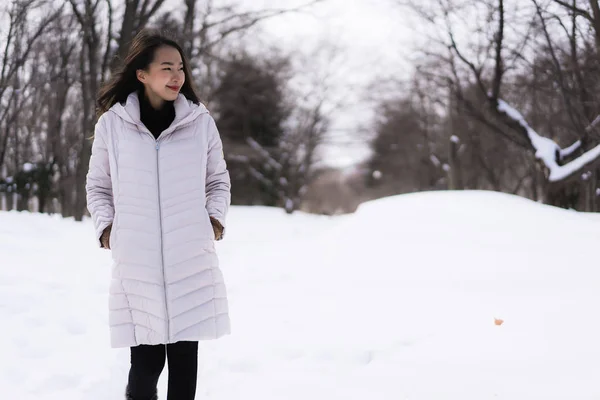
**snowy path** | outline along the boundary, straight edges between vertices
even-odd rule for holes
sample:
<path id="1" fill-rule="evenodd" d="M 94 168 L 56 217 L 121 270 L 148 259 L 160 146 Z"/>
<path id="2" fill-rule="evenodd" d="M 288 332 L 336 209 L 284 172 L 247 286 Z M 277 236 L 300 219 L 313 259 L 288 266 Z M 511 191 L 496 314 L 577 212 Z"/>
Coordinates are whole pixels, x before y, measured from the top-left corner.
<path id="1" fill-rule="evenodd" d="M 198 399 L 231 400 L 244 398 L 265 400 L 400 399 L 511 399 L 600 399 L 600 272 L 597 257 L 600 240 L 600 218 L 542 206 L 506 195 L 476 192 L 468 193 L 430 193 L 389 198 L 365 205 L 356 215 L 338 218 L 297 215 L 290 217 L 275 209 L 233 207 L 227 241 L 217 244 L 230 297 L 233 336 L 201 345 Z M 121 400 L 128 368 L 128 351 L 108 348 L 106 294 L 110 270 L 110 254 L 94 247 L 92 225 L 46 216 L 0 212 L 0 341 L 0 383 L 4 399 Z M 160 383 L 160 397 L 164 399 L 166 373 Z M 502 326 L 493 325 L 495 316 L 506 320 Z"/>

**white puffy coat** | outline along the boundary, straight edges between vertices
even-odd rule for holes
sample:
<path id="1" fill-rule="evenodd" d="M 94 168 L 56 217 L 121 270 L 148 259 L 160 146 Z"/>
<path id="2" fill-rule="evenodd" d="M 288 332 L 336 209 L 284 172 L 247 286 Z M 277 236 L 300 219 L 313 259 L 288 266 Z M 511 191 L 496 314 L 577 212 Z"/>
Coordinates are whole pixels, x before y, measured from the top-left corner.
<path id="1" fill-rule="evenodd" d="M 124 105 L 118 103 L 100 117 L 96 126 L 86 185 L 88 208 L 95 226 L 97 241 L 108 224 L 113 224 L 110 240 L 113 261 L 109 300 L 109 315 L 112 347 L 128 347 L 143 344 L 164 344 L 187 340 L 215 339 L 231 332 L 226 291 L 214 244 L 215 236 L 208 216 L 213 216 L 224 226 L 230 202 L 230 178 L 223 155 L 222 143 L 214 121 L 204 106 L 194 104 L 180 94 L 174 103 L 176 116 L 172 124 L 156 140 L 140 120 L 140 109 L 137 94 L 132 92 Z"/>

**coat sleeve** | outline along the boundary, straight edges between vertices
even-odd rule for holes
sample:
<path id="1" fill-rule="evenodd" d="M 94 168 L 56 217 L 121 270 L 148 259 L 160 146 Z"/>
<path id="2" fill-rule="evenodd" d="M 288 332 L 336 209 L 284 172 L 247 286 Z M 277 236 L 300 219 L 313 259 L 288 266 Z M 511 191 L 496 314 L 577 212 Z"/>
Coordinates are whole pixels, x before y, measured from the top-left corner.
<path id="1" fill-rule="evenodd" d="M 86 179 L 86 187 L 87 207 L 91 215 L 94 225 L 98 244 L 103 247 L 100 241 L 100 238 L 105 228 L 112 224 L 114 217 L 114 207 L 112 186 L 108 151 L 106 140 L 107 134 L 104 119 L 101 117 L 96 124 L 89 167 Z"/>
<path id="2" fill-rule="evenodd" d="M 207 164 L 206 187 L 206 206 L 209 216 L 213 217 L 219 221 L 223 228 L 223 235 L 225 234 L 226 218 L 231 200 L 230 188 L 231 186 L 229 174 L 224 157 L 222 142 L 217 128 L 214 119 L 209 116 L 208 129 L 208 147 Z"/>

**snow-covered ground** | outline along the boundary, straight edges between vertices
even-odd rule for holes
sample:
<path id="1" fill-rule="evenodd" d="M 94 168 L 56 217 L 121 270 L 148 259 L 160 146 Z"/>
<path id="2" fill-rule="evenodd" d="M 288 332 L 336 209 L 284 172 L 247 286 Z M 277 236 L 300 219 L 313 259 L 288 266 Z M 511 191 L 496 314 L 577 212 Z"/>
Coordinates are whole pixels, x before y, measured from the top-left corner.
<path id="1" fill-rule="evenodd" d="M 229 292 L 233 335 L 201 345 L 198 399 L 229 400 L 436 399 L 471 400 L 600 399 L 600 266 L 598 261 L 600 218 L 553 208 L 512 196 L 487 192 L 442 192 L 398 196 L 364 204 L 355 215 L 331 218 L 299 214 L 288 216 L 277 209 L 234 207 L 230 214 L 227 240 L 217 244 Z M 40 215 L 0 212 L 0 399 L 121 400 L 128 370 L 128 350 L 110 350 L 107 323 L 107 287 L 109 280 L 110 254 L 96 248 L 91 224 Z M 165 399 L 166 373 L 161 379 L 159 397 Z M 494 318 L 504 319 L 503 325 L 495 325 Z"/>

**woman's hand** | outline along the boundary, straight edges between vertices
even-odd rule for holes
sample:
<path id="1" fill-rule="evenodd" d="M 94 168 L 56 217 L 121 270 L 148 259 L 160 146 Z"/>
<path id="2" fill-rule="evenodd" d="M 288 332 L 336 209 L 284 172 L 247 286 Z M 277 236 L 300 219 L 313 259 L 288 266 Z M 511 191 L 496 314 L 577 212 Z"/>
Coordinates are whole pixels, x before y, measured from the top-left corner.
<path id="1" fill-rule="evenodd" d="M 215 218 L 211 216 L 210 219 L 213 229 L 215 237 L 215 240 L 221 240 L 223 235 L 223 227 L 219 221 Z"/>
<path id="2" fill-rule="evenodd" d="M 101 245 L 103 248 L 110 249 L 110 242 L 109 240 L 112 227 L 112 224 L 105 228 L 100 238 Z"/>

